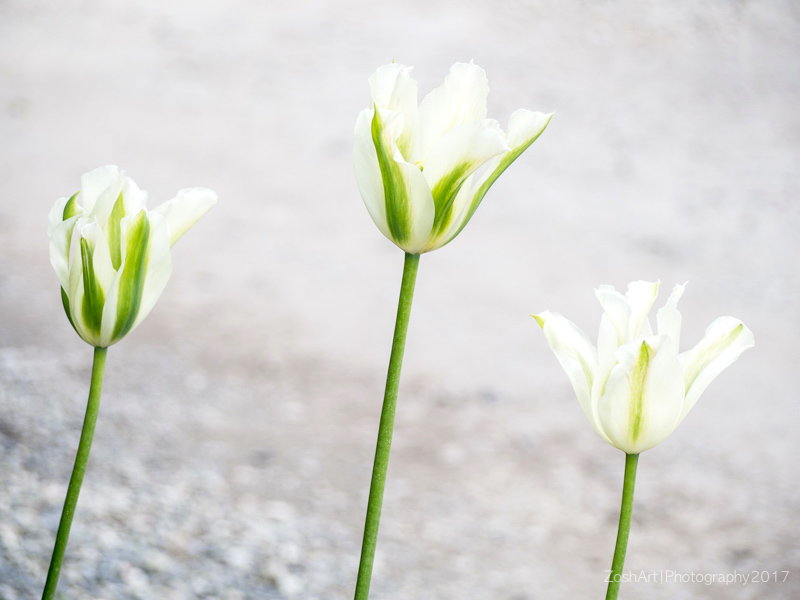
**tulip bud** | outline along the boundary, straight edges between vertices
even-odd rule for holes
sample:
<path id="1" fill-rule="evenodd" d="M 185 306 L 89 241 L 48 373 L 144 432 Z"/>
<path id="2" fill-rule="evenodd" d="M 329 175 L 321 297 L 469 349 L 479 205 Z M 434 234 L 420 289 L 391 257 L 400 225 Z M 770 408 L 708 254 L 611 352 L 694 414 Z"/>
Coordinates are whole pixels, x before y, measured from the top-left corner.
<path id="1" fill-rule="evenodd" d="M 703 339 L 691 350 L 679 354 L 681 318 L 677 305 L 686 285 L 676 285 L 665 306 L 657 312 L 658 333 L 654 335 L 647 316 L 656 298 L 659 284 L 639 281 L 630 284 L 624 297 L 611 286 L 601 286 L 595 292 L 605 311 L 601 321 L 597 347 L 593 346 L 586 334 L 560 314 L 547 311 L 534 316 L 544 331 L 545 337 L 568 376 L 587 418 L 605 441 L 629 454 L 637 454 L 658 444 L 670 435 L 691 409 L 710 382 L 754 344 L 753 334 L 740 320 L 721 316 L 709 326 Z"/>
<path id="2" fill-rule="evenodd" d="M 417 254 L 437 249 L 450 242 L 470 220 L 488 190 L 505 169 L 535 141 L 547 126 L 552 115 L 520 109 L 512 114 L 507 135 L 497 122 L 486 118 L 488 86 L 485 72 L 475 64 L 454 64 L 443 85 L 431 92 L 417 106 L 417 82 L 410 77 L 411 68 L 393 63 L 379 68 L 369 79 L 372 106 L 359 114 L 355 129 L 354 162 L 357 184 L 368 211 L 378 228 L 387 238 L 409 254 Z M 475 172 L 484 166 L 485 170 L 479 177 Z"/>
<path id="3" fill-rule="evenodd" d="M 81 190 L 68 199 L 63 197 L 56 202 L 49 215 L 50 259 L 61 285 L 61 295 L 66 314 L 77 333 L 90 345 L 102 348 L 116 343 L 132 330 L 147 316 L 164 289 L 172 271 L 171 246 L 217 202 L 217 195 L 211 190 L 200 188 L 180 190 L 177 197 L 149 212 L 146 207 L 147 194 L 115 166 L 105 166 L 84 174 L 81 179 Z"/>

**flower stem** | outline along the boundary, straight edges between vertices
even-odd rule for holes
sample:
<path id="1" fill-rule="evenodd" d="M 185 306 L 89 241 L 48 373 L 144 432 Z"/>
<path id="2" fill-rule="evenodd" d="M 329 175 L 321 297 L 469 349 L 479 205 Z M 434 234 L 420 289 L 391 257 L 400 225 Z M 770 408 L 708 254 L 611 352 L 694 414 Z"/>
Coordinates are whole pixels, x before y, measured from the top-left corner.
<path id="1" fill-rule="evenodd" d="M 607 592 L 606 600 L 616 600 L 618 596 L 629 536 L 635 483 L 639 454 L 626 454 L 626 459 L 622 498 L 618 531 L 616 545 Z"/>
<path id="2" fill-rule="evenodd" d="M 414 255 L 406 253 L 395 327 L 379 429 L 369 496 L 360 563 L 355 593 L 355 600 L 368 600 L 383 499 L 391 445 L 398 391 L 408 325 L 419 261 L 419 254 Z"/>
<path id="3" fill-rule="evenodd" d="M 42 600 L 52 600 L 55 594 L 72 522 L 87 464 L 92 443 L 99 408 L 107 348 L 95 348 L 90 388 L 86 413 L 74 466 L 69 484 L 49 569 L 43 593 Z"/>

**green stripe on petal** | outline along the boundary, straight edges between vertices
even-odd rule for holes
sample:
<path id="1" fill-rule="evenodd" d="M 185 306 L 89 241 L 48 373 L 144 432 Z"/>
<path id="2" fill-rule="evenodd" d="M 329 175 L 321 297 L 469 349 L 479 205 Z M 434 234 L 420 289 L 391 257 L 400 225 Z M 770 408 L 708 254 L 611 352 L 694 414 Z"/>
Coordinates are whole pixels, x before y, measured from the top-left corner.
<path id="1" fill-rule="evenodd" d="M 513 147 L 511 151 L 503 155 L 496 167 L 481 184 L 476 191 L 474 195 L 471 203 L 460 227 L 453 235 L 451 239 L 457 236 L 470 220 L 474 214 L 488 191 L 494 183 L 502 174 L 529 146 L 533 144 L 543 132 L 549 123 L 553 114 L 547 116 L 543 126 L 535 131 L 533 135 L 525 140 L 520 144 Z M 509 130 L 509 138 L 512 134 Z"/>
<path id="2" fill-rule="evenodd" d="M 80 193 L 81 192 L 77 192 L 70 197 L 65 206 L 63 212 L 62 221 L 65 221 L 70 218 L 77 215 L 82 214 L 82 209 L 77 203 L 77 198 Z"/>
<path id="3" fill-rule="evenodd" d="M 631 441 L 635 443 L 641 433 L 643 428 L 644 394 L 644 389 L 647 372 L 651 357 L 651 349 L 646 342 L 642 342 L 639 355 L 631 373 L 628 375 L 630 387 L 629 412 L 629 432 Z"/>
<path id="4" fill-rule="evenodd" d="M 95 274 L 93 256 L 93 249 L 86 238 L 82 237 L 80 241 L 84 294 L 81 309 L 81 316 L 88 330 L 95 336 L 99 337 L 101 329 L 102 315 L 105 298 L 103 290 L 99 283 Z"/>
<path id="5" fill-rule="evenodd" d="M 69 321 L 74 330 L 80 335 L 73 321 L 70 309 L 70 303 L 69 298 L 67 293 L 63 287 L 61 287 L 61 292 L 62 304 Z"/>
<path id="6" fill-rule="evenodd" d="M 120 227 L 122 219 L 126 216 L 125 212 L 123 194 L 121 191 L 115 203 L 108 221 L 107 230 L 107 235 L 112 265 L 115 271 L 119 269 L 122 261 L 121 256 L 121 238 Z"/>
<path id="7" fill-rule="evenodd" d="M 405 244 L 411 236 L 410 199 L 405 179 L 399 166 L 394 159 L 391 148 L 392 144 L 387 141 L 379 111 L 376 106 L 374 113 L 371 130 L 382 178 L 384 191 L 387 223 L 392 237 L 396 244 Z"/>
<path id="8" fill-rule="evenodd" d="M 432 190 L 435 208 L 435 212 L 432 236 L 435 237 L 445 232 L 451 224 L 454 216 L 455 199 L 466 178 L 475 170 L 476 164 L 469 162 L 462 162 L 436 183 Z"/>
<path id="9" fill-rule="evenodd" d="M 120 279 L 117 304 L 117 313 L 111 343 L 117 341 L 128 333 L 132 329 L 140 308 L 146 272 L 147 255 L 149 246 L 150 224 L 144 209 L 129 219 L 125 233 L 125 260 Z"/>
<path id="10" fill-rule="evenodd" d="M 714 360 L 734 343 L 745 326 L 741 323 L 727 334 L 712 342 L 693 358 L 692 362 L 688 365 L 684 376 L 685 390 L 687 394 L 700 373 Z"/>

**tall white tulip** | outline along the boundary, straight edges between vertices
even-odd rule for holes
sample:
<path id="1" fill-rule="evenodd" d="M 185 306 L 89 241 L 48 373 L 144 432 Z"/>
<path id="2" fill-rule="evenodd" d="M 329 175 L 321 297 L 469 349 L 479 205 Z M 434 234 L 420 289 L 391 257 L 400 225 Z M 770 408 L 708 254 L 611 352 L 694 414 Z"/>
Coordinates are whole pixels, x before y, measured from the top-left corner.
<path id="1" fill-rule="evenodd" d="M 507 134 L 502 131 L 497 121 L 486 118 L 489 87 L 484 70 L 473 64 L 456 63 L 443 83 L 417 104 L 417 82 L 410 77 L 411 67 L 393 63 L 379 68 L 369 79 L 372 106 L 359 113 L 355 128 L 354 163 L 358 187 L 371 217 L 384 235 L 408 254 L 419 254 L 440 248 L 452 240 L 470 220 L 489 188 L 510 164 L 540 136 L 553 115 L 519 109 L 511 115 Z M 480 175 L 476 173 L 482 166 L 486 168 Z"/>
<path id="2" fill-rule="evenodd" d="M 732 317 L 719 317 L 707 329 L 704 338 L 691 350 L 679 353 L 681 318 L 676 306 L 686 286 L 676 285 L 665 305 L 657 313 L 657 334 L 653 333 L 648 317 L 660 284 L 638 281 L 630 283 L 624 296 L 611 286 L 600 286 L 595 292 L 605 312 L 601 320 L 597 348 L 593 345 L 586 334 L 560 314 L 547 311 L 535 315 L 551 348 L 569 377 L 583 410 L 596 431 L 605 441 L 629 454 L 638 454 L 662 442 L 686 416 L 710 382 L 754 343 L 753 334 L 741 321 Z"/>
<path id="3" fill-rule="evenodd" d="M 96 347 L 107 347 L 117 342 L 136 327 L 149 313 L 160 296 L 172 272 L 171 247 L 191 226 L 217 203 L 217 194 L 211 190 L 198 188 L 180 190 L 176 197 L 152 210 L 146 208 L 147 194 L 115 166 L 105 166 L 84 174 L 81 179 L 81 190 L 71 197 L 58 199 L 49 214 L 50 259 L 60 283 L 64 309 L 77 333 L 88 343 Z"/>
<path id="4" fill-rule="evenodd" d="M 146 207 L 147 194 L 115 166 L 105 166 L 84 174 L 81 179 L 81 190 L 69 198 L 58 199 L 49 214 L 50 259 L 60 283 L 63 306 L 72 325 L 83 340 L 95 347 L 89 395 L 81 435 L 42 596 L 42 600 L 54 600 L 71 527 L 90 453 L 100 402 L 108 346 L 114 344 L 135 328 L 149 313 L 160 296 L 171 274 L 171 247 L 191 226 L 217 203 L 217 195 L 211 190 L 199 188 L 181 190 L 175 198 L 150 211 Z"/>
<path id="5" fill-rule="evenodd" d="M 355 596 L 356 600 L 368 599 L 384 493 L 404 349 L 420 255 L 446 245 L 465 227 L 488 190 L 509 165 L 537 139 L 549 122 L 551 115 L 523 110 L 516 111 L 510 118 L 508 134 L 504 133 L 497 122 L 486 118 L 486 102 L 489 89 L 485 72 L 474 64 L 455 63 L 442 85 L 428 94 L 418 106 L 417 83 L 410 76 L 411 68 L 393 63 L 379 68 L 369 79 L 372 106 L 360 112 L 355 125 L 354 162 L 356 179 L 361 195 L 371 217 L 384 235 L 405 252 L 403 276 L 375 455 Z"/>
<path id="6" fill-rule="evenodd" d="M 631 524 L 634 493 L 639 454 L 663 441 L 686 416 L 710 382 L 754 343 L 753 333 L 739 320 L 731 317 L 719 317 L 707 329 L 704 338 L 692 349 L 679 354 L 681 318 L 677 305 L 686 285 L 676 285 L 665 305 L 657 314 L 657 334 L 653 333 L 648 316 L 658 291 L 659 283 L 636 281 L 628 285 L 627 293 L 623 295 L 610 286 L 600 286 L 595 292 L 605 312 L 601 320 L 597 347 L 593 345 L 585 333 L 560 314 L 547 311 L 534 316 L 542 328 L 549 344 L 568 376 L 583 409 L 591 424 L 605 441 L 626 453 L 625 471 L 616 546 L 608 579 L 607 600 L 618 600 Z"/>

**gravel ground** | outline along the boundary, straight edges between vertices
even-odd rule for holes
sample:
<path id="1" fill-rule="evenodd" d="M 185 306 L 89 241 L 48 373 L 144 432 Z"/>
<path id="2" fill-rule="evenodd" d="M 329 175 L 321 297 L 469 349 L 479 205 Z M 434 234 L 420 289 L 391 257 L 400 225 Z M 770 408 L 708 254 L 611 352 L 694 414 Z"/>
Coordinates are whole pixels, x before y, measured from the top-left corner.
<path id="1" fill-rule="evenodd" d="M 75 190 L 81 173 L 101 164 L 119 163 L 158 204 L 183 187 L 208 186 L 220 193 L 220 204 L 174 249 L 175 275 L 157 307 L 140 328 L 109 352 L 100 419 L 59 588 L 64 599 L 342 599 L 351 597 L 403 257 L 374 228 L 358 196 L 352 172 L 352 127 L 367 102 L 366 76 L 390 59 L 413 65 L 423 93 L 439 83 L 453 61 L 474 59 L 490 76 L 489 113 L 504 123 L 517 107 L 557 112 L 545 135 L 500 179 L 468 228 L 447 248 L 422 258 L 412 317 L 372 594 L 375 600 L 599 598 L 613 549 L 624 456 L 595 436 L 529 312 L 554 309 L 594 332 L 599 314 L 591 288 L 640 278 L 689 283 L 682 305 L 686 343 L 699 339 L 706 325 L 721 313 L 738 316 L 755 332 L 757 346 L 712 385 L 677 432 L 641 458 L 627 570 L 638 572 L 721 574 L 789 571 L 787 581 L 738 585 L 666 582 L 627 583 L 621 596 L 648 600 L 800 598 L 800 469 L 797 330 L 800 131 L 800 13 L 791 1 L 501 3 L 305 1 L 280 5 L 243 0 L 205 2 L 0 0 L 0 515 L 0 599 L 36 598 L 42 586 L 81 427 L 92 351 L 76 337 L 62 312 L 47 253 L 46 214 L 55 199 Z"/>

